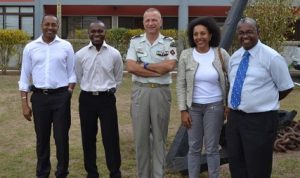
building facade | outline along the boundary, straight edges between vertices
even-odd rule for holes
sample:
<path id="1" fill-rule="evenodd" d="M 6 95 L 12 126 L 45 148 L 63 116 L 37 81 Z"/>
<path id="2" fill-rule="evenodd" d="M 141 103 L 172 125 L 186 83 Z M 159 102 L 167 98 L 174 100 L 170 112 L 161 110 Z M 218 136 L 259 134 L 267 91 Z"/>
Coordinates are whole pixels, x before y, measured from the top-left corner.
<path id="1" fill-rule="evenodd" d="M 90 0 L 86 1 L 82 0 L 0 0 L 0 29 L 20 29 L 24 30 L 33 38 L 38 37 L 41 33 L 41 21 L 44 14 L 52 14 L 57 15 L 61 23 L 60 33 L 62 38 L 73 38 L 76 29 L 87 29 L 90 22 L 98 19 L 103 21 L 108 28 L 116 28 L 120 27 L 129 28 L 143 28 L 142 21 L 143 12 L 150 7 L 155 7 L 161 11 L 163 18 L 163 29 L 174 29 L 185 30 L 189 21 L 195 17 L 204 16 L 210 16 L 214 17 L 221 27 L 222 26 L 234 0 Z M 296 33 L 294 39 L 300 40 L 300 24 L 299 19 L 295 26 Z M 294 0 L 294 6 L 300 6 L 300 0 Z"/>
<path id="2" fill-rule="evenodd" d="M 21 29 L 26 31 L 33 38 L 38 37 L 41 33 L 41 28 L 40 23 L 44 14 L 51 14 L 58 15 L 61 22 L 61 36 L 64 38 L 73 38 L 75 29 L 86 29 L 91 21 L 98 19 L 104 21 L 108 28 L 116 28 L 120 27 L 129 28 L 143 28 L 142 23 L 142 17 L 145 10 L 150 7 L 155 7 L 161 11 L 163 18 L 163 29 L 186 29 L 189 20 L 196 17 L 203 16 L 213 16 L 221 26 L 224 22 L 233 0 L 150 0 L 90 0 L 86 1 L 80 0 L 0 0 L 0 29 Z"/>

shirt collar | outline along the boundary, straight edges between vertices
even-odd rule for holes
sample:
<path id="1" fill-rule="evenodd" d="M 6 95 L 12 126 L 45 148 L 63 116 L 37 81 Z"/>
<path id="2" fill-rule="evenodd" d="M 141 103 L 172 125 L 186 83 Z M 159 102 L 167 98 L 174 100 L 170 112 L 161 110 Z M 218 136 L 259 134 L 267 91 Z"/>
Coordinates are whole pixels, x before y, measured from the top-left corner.
<path id="1" fill-rule="evenodd" d="M 100 49 L 101 50 L 103 48 L 107 48 L 108 46 L 106 42 L 104 41 L 106 40 L 104 40 L 102 45 Z M 93 47 L 95 48 L 91 41 L 90 41 L 88 45 L 88 47 L 89 49 Z"/>
<path id="2" fill-rule="evenodd" d="M 258 51 L 259 46 L 261 46 L 261 42 L 262 41 L 258 40 L 257 44 L 249 50 L 247 50 L 250 54 L 250 56 L 256 56 L 256 54 Z M 243 55 L 246 50 L 243 48 L 242 47 L 241 56 L 243 56 Z"/>
<path id="3" fill-rule="evenodd" d="M 165 36 L 163 36 L 160 32 L 158 37 L 153 44 L 158 43 L 163 43 L 163 40 Z M 146 37 L 146 33 L 145 32 L 142 36 L 141 42 L 148 41 Z"/>
<path id="4" fill-rule="evenodd" d="M 46 43 L 43 39 L 43 37 L 42 39 L 43 34 L 38 38 L 37 38 L 36 42 L 41 43 Z M 51 44 L 57 41 L 61 41 L 61 39 L 56 35 L 53 41 L 48 44 Z"/>

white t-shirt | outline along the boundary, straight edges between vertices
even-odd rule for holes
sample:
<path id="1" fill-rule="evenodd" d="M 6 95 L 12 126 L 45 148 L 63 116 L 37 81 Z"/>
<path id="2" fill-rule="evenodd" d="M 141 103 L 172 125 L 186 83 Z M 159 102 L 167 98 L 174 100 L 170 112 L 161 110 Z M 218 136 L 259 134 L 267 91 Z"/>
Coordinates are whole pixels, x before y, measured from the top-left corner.
<path id="1" fill-rule="evenodd" d="M 210 48 L 208 52 L 204 53 L 200 53 L 196 51 L 196 49 L 193 50 L 193 57 L 195 61 L 199 63 L 195 76 L 193 94 L 193 103 L 204 104 L 210 103 L 217 102 L 222 100 L 222 92 L 219 81 L 219 76 L 217 71 L 213 65 L 212 62 L 214 61 L 215 57 L 214 51 Z"/>

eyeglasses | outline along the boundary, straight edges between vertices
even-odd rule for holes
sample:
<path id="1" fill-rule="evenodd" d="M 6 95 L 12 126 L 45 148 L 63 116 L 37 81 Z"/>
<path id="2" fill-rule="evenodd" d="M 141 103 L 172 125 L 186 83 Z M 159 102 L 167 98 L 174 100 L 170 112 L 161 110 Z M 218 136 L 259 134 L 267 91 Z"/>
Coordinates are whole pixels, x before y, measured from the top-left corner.
<path id="1" fill-rule="evenodd" d="M 237 33 L 239 36 L 242 36 L 246 35 L 247 36 L 255 34 L 255 31 L 240 31 Z"/>

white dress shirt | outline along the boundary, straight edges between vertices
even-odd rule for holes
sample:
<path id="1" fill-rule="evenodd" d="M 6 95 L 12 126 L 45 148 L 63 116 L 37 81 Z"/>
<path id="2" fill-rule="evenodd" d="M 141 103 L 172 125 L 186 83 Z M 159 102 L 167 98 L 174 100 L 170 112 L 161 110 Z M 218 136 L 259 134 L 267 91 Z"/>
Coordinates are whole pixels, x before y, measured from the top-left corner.
<path id="1" fill-rule="evenodd" d="M 31 83 L 38 88 L 49 89 L 53 89 L 65 86 L 68 86 L 69 83 L 76 83 L 76 78 L 74 70 L 75 61 L 74 60 L 74 52 L 71 44 L 65 40 L 61 39 L 57 36 L 55 38 L 52 42 L 48 44 L 43 41 L 42 36 L 39 37 L 39 38 L 31 42 L 25 46 L 23 53 L 21 74 L 19 84 L 19 90 L 29 92 Z"/>
<path id="2" fill-rule="evenodd" d="M 260 112 L 264 112 L 274 110 L 278 110 L 280 105 L 279 102 L 279 91 L 283 91 L 294 87 L 294 85 L 288 70 L 288 67 L 283 57 L 277 52 L 259 41 L 252 49 L 248 50 L 250 54 L 249 61 L 249 66 L 247 71 L 245 80 L 243 86 L 241 96 L 241 102 L 237 109 L 249 113 Z M 229 73 L 230 88 L 228 98 L 228 106 L 232 109 L 231 102 L 231 96 L 233 84 L 235 79 L 237 70 L 245 50 L 244 48 L 240 48 L 230 57 L 228 69 Z"/>
<path id="3" fill-rule="evenodd" d="M 105 91 L 112 88 L 117 88 L 121 83 L 123 75 L 123 62 L 119 51 L 111 46 L 105 43 L 105 40 L 102 46 L 98 52 L 95 47 L 90 41 L 90 44 L 84 47 L 77 52 L 76 53 L 75 71 L 77 79 L 80 84 L 81 90 L 88 91 Z"/>

